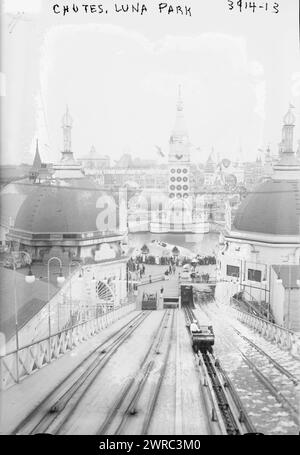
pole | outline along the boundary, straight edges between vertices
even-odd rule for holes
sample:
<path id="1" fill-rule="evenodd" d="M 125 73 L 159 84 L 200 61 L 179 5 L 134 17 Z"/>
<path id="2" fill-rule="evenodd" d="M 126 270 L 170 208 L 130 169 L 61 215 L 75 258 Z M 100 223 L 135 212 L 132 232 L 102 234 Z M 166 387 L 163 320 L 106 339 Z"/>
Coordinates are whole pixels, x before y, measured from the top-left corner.
<path id="1" fill-rule="evenodd" d="M 288 329 L 290 329 L 290 306 L 291 290 L 291 265 L 289 262 L 289 283 L 288 300 Z"/>
<path id="2" fill-rule="evenodd" d="M 18 312 L 17 295 L 17 291 L 16 272 L 16 268 L 15 259 L 13 258 L 14 279 L 14 302 L 15 322 L 15 327 L 16 347 L 16 382 L 19 383 L 19 339 L 18 320 Z"/>
<path id="3" fill-rule="evenodd" d="M 61 270 L 62 268 L 62 261 L 57 257 L 51 257 L 48 261 L 47 265 L 48 287 L 48 319 L 49 339 L 49 356 L 48 361 L 50 364 L 51 360 L 51 311 L 50 292 L 50 264 L 52 260 L 56 260 L 59 262 Z"/>
<path id="4" fill-rule="evenodd" d="M 72 334 L 73 328 L 72 311 L 72 279 L 70 278 L 70 346 L 72 350 L 73 342 L 73 332 Z M 71 262 L 69 265 L 69 275 L 70 277 L 71 270 Z"/>
<path id="5" fill-rule="evenodd" d="M 50 269 L 49 267 L 51 259 L 49 259 L 48 264 L 47 276 L 48 282 L 47 291 L 48 289 L 48 300 L 47 298 L 48 304 L 48 325 L 49 339 L 48 337 L 49 352 L 48 363 L 52 362 L 51 361 L 51 318 L 50 299 Z"/>

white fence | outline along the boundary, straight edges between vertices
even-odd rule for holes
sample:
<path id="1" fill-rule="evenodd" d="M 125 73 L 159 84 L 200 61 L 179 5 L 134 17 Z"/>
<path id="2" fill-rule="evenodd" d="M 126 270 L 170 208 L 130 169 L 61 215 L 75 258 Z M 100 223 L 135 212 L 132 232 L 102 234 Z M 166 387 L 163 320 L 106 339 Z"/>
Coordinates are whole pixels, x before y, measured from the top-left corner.
<path id="1" fill-rule="evenodd" d="M 266 339 L 272 342 L 277 344 L 281 349 L 290 351 L 293 356 L 300 358 L 300 334 L 298 334 L 285 328 L 267 321 L 267 320 L 260 318 L 250 314 L 246 313 L 235 308 L 232 309 L 238 320 L 247 325 L 256 331 Z"/>
<path id="2" fill-rule="evenodd" d="M 126 314 L 134 310 L 135 305 L 131 303 L 95 318 L 85 321 L 40 340 L 26 346 L 22 346 L 19 350 L 15 350 L 0 357 L 0 379 L 1 377 L 0 389 L 6 389 L 18 382 L 25 377 L 33 373 L 47 364 L 73 349 L 81 343 L 102 330 Z"/>

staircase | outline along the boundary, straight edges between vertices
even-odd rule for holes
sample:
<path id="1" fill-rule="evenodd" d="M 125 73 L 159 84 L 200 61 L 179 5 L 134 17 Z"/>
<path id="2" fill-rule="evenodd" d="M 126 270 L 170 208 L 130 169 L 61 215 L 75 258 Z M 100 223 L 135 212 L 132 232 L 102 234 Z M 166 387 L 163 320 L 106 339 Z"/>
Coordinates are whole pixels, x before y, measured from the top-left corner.
<path id="1" fill-rule="evenodd" d="M 178 306 L 179 302 L 179 289 L 177 276 L 173 277 L 172 276 L 170 280 L 165 282 L 164 284 L 163 303 L 163 307 L 166 308 L 175 308 Z"/>

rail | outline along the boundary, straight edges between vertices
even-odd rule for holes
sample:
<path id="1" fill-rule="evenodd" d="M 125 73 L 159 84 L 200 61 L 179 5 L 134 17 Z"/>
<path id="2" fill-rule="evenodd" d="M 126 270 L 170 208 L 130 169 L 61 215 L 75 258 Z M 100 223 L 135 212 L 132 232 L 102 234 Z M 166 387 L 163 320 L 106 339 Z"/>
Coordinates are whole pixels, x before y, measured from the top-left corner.
<path id="1" fill-rule="evenodd" d="M 32 374 L 50 362 L 57 359 L 69 351 L 75 348 L 82 342 L 95 335 L 121 317 L 134 310 L 135 305 L 132 302 L 117 309 L 106 313 L 100 316 L 77 324 L 72 327 L 65 329 L 51 335 L 49 345 L 49 337 L 37 341 L 23 347 L 18 350 L 12 351 L 4 355 L 0 356 L 0 390 L 6 389 L 17 383 L 25 377 Z"/>
<path id="2" fill-rule="evenodd" d="M 164 274 L 159 274 L 157 275 L 150 275 L 146 276 L 143 278 L 138 282 L 138 286 L 144 285 L 146 284 L 155 283 L 155 282 L 168 280 L 170 278 L 166 278 L 166 275 Z"/>
<path id="3" fill-rule="evenodd" d="M 243 323 L 247 325 L 256 331 L 266 339 L 272 342 L 277 344 L 281 349 L 290 351 L 293 356 L 300 359 L 300 334 L 299 334 L 276 324 L 270 322 L 265 319 L 246 313 L 235 308 L 231 308 L 238 320 Z"/>

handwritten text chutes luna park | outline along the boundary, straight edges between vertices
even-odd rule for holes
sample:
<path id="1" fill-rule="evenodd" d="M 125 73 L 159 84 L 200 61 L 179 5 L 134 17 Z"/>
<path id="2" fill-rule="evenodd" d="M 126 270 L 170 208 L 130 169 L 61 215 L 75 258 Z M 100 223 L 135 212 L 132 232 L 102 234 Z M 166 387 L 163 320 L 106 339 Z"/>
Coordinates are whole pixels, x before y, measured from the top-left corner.
<path id="1" fill-rule="evenodd" d="M 56 3 L 52 5 L 52 11 L 55 15 L 64 16 L 74 14 L 92 15 L 95 16 L 100 14 L 102 15 L 111 14 L 124 15 L 133 14 L 142 16 L 149 13 L 170 16 L 185 16 L 192 17 L 192 10 L 191 6 L 183 4 L 178 5 L 176 2 L 152 2 L 144 3 L 140 2 L 128 3 L 115 3 L 107 2 L 100 4 L 89 4 L 75 3 L 72 4 Z"/>

